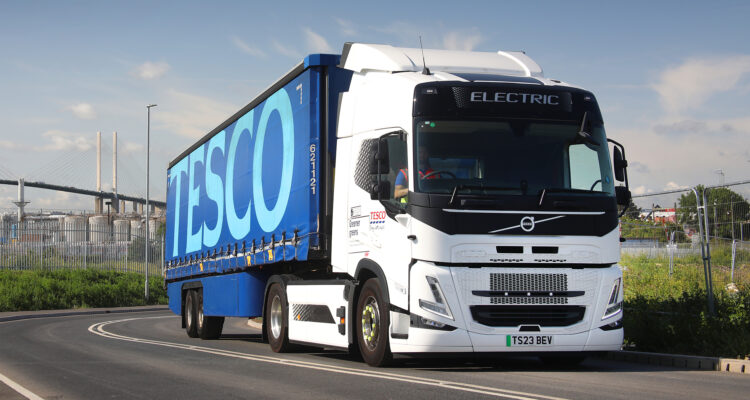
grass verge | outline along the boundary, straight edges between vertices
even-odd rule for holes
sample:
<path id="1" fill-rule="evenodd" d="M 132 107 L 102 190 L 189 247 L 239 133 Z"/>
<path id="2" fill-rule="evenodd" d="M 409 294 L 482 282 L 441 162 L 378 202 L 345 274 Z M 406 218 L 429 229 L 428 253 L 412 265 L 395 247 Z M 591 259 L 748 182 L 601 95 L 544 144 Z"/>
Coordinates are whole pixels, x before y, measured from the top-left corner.
<path id="1" fill-rule="evenodd" d="M 735 289 L 727 290 L 726 286 L 729 282 L 728 271 L 717 268 L 713 272 L 715 316 L 709 316 L 702 263 L 691 259 L 675 260 L 673 276 L 668 275 L 668 261 L 643 257 L 622 256 L 621 264 L 624 268 L 625 292 L 625 310 L 624 319 L 626 348 L 641 351 L 727 357 L 744 357 L 750 354 L 750 285 L 746 282 L 736 282 Z M 749 276 L 744 270 L 743 276 Z"/>
<path id="2" fill-rule="evenodd" d="M 0 312 L 105 307 L 118 307 L 163 304 L 167 304 L 166 291 L 162 288 L 163 280 L 162 276 L 152 276 L 149 280 L 149 302 L 144 300 L 144 276 L 140 274 L 86 269 L 78 270 L 57 270 L 53 271 L 37 270 L 0 270 Z"/>

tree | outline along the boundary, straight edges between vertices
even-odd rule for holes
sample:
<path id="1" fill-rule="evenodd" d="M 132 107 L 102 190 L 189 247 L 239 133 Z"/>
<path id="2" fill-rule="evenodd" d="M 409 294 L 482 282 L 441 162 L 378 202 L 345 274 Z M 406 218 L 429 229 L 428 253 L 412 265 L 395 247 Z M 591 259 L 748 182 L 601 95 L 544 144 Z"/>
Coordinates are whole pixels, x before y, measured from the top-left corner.
<path id="1" fill-rule="evenodd" d="M 642 208 L 637 206 L 633 201 L 632 196 L 627 210 L 624 215 L 624 217 L 625 217 L 635 220 L 639 218 L 641 211 L 642 213 Z"/>
<path id="2" fill-rule="evenodd" d="M 716 237 L 729 238 L 740 237 L 741 222 L 746 222 L 750 217 L 750 203 L 741 195 L 725 187 L 710 188 L 706 197 L 706 207 L 705 211 L 708 218 L 708 228 L 711 236 Z M 679 206 L 677 212 L 678 223 L 691 226 L 697 230 L 698 226 L 695 194 L 691 191 L 682 195 L 678 201 Z M 699 185 L 697 189 L 702 201 L 704 186 Z"/>

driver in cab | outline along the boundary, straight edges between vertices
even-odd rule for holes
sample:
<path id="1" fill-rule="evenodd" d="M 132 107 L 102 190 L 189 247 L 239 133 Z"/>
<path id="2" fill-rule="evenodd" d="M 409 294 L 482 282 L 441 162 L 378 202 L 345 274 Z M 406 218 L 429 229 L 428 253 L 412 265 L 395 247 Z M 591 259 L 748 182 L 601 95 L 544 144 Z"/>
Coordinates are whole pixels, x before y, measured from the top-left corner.
<path id="1" fill-rule="evenodd" d="M 440 179 L 440 173 L 436 173 L 436 171 L 432 169 L 429 163 L 429 153 L 426 148 L 420 147 L 418 152 L 419 160 L 418 165 L 421 167 L 418 172 L 420 179 Z M 407 198 L 408 192 L 408 168 L 401 168 L 399 171 L 395 181 L 394 196 L 395 199 L 400 199 L 400 202 L 405 204 L 408 200 Z"/>

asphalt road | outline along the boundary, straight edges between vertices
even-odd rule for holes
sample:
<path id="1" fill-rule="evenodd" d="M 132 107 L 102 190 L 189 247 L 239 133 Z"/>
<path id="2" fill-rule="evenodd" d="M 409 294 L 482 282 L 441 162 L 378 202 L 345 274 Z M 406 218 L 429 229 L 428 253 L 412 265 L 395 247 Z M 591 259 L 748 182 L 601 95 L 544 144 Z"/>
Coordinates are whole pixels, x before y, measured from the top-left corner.
<path id="1" fill-rule="evenodd" d="M 0 375 L 44 399 L 164 399 L 307 398 L 345 399 L 365 398 L 428 399 L 498 398 L 513 399 L 652 399 L 745 398 L 750 389 L 750 379 L 747 375 L 702 371 L 692 371 L 592 359 L 573 369 L 563 370 L 550 369 L 535 359 L 402 359 L 392 368 L 371 368 L 341 352 L 305 349 L 289 354 L 274 354 L 260 339 L 260 332 L 246 326 L 245 319 L 228 319 L 221 339 L 214 341 L 191 340 L 180 327 L 179 318 L 168 312 L 143 312 L 122 314 L 85 315 L 0 322 Z M 0 382 L 0 399 L 23 399 L 16 391 Z"/>

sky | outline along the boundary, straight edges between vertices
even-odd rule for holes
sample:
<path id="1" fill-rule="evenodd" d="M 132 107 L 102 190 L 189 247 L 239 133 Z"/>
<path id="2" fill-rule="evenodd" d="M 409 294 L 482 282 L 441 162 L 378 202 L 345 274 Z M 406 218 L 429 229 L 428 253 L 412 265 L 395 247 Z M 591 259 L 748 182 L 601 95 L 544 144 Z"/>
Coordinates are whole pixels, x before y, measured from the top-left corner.
<path id="1" fill-rule="evenodd" d="M 481 51 L 522 50 L 544 68 L 545 76 L 592 90 L 600 104 L 608 136 L 625 145 L 632 192 L 637 195 L 698 185 L 750 180 L 750 42 L 750 1 L 639 1 L 617 2 L 587 1 L 406 1 L 355 2 L 141 1 L 4 1 L 0 2 L 0 179 L 23 178 L 95 189 L 95 133 L 101 130 L 104 144 L 102 188 L 111 189 L 111 163 L 112 131 L 118 131 L 118 192 L 145 196 L 147 104 L 159 104 L 151 111 L 151 198 L 164 200 L 167 163 L 255 97 L 310 53 L 340 53 L 344 42 L 364 42 L 418 48 L 420 34 L 425 47 Z M 92 198 L 36 189 L 25 190 L 30 209 L 91 209 Z M 0 185 L 0 209 L 13 210 L 17 187 Z M 750 198 L 750 184 L 737 189 Z"/>

